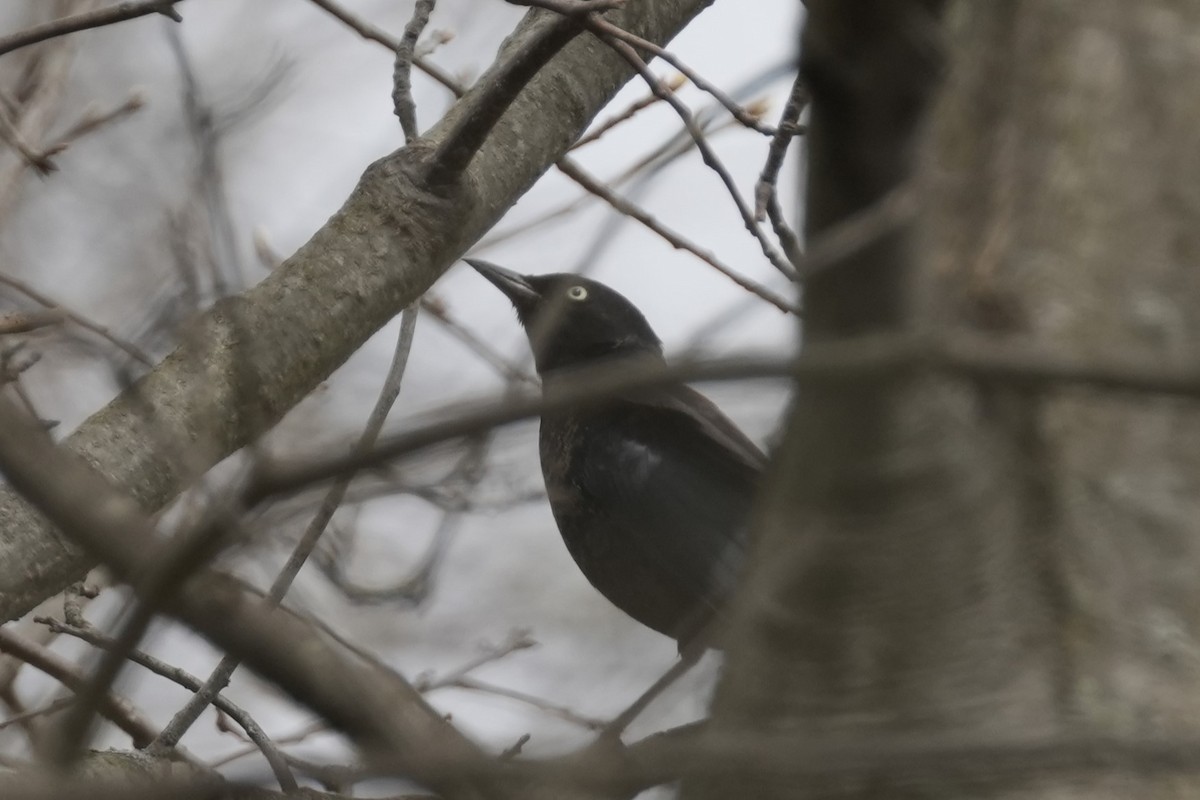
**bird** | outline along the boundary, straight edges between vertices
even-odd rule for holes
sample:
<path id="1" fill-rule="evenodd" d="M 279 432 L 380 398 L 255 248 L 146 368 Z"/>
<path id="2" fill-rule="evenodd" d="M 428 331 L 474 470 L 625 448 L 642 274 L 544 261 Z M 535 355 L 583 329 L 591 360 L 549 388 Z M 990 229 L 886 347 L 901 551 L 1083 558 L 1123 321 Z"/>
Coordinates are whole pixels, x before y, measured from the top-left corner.
<path id="1" fill-rule="evenodd" d="M 540 420 L 539 455 L 550 508 L 567 550 L 591 585 L 632 619 L 677 641 L 680 654 L 720 647 L 715 631 L 746 562 L 749 518 L 755 493 L 767 460 L 763 452 L 705 396 L 681 383 L 616 395 L 602 403 L 544 412 Z M 622 358 L 666 365 L 661 341 L 638 308 L 618 292 L 597 281 L 571 274 L 524 275 L 477 258 L 464 260 L 510 300 L 527 335 L 544 393 L 568 381 L 574 371 Z"/>

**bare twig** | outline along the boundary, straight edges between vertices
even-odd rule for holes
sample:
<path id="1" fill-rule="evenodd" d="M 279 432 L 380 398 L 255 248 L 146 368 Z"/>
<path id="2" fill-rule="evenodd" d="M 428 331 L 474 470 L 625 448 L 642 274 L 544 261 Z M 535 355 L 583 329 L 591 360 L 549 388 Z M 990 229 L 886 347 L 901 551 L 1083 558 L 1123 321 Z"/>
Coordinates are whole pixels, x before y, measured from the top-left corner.
<path id="1" fill-rule="evenodd" d="M 661 101 L 661 97 L 657 93 L 652 92 L 644 97 L 634 101 L 626 109 L 598 124 L 573 144 L 570 150 L 576 150 L 599 139 L 605 134 L 622 123 L 627 121 L 643 110 Z M 677 75 L 663 81 L 665 90 L 676 91 L 683 85 L 686 80 L 683 75 Z"/>
<path id="2" fill-rule="evenodd" d="M 554 703 L 527 693 L 485 682 L 466 676 L 462 676 L 437 688 L 458 688 L 508 698 L 533 707 L 559 718 L 593 731 L 603 730 L 607 722 L 580 714 L 569 707 Z"/>
<path id="3" fill-rule="evenodd" d="M 752 211 L 742 198 L 732 177 L 711 146 L 686 105 L 672 92 L 662 92 L 661 96 L 678 114 L 695 141 L 704 163 L 717 174 L 725 185 L 739 212 L 748 231 L 758 240 L 761 250 L 771 264 L 785 276 L 794 279 L 796 271 L 785 258 L 775 250 L 754 219 Z M 615 38 L 609 38 L 608 43 L 628 60 L 651 86 L 658 86 L 654 75 L 631 47 Z"/>
<path id="4" fill-rule="evenodd" d="M 80 31 L 104 26 L 150 14 L 159 13 L 180 23 L 182 19 L 173 7 L 183 0 L 130 0 L 104 8 L 50 21 L 0 38 L 0 55 L 33 44 Z"/>
<path id="5" fill-rule="evenodd" d="M 87 686 L 88 680 L 77 666 L 58 654 L 31 642 L 4 627 L 0 627 L 0 650 L 23 661 L 50 676 L 77 694 Z M 155 737 L 156 729 L 128 700 L 110 692 L 106 692 L 100 700 L 98 710 L 106 718 L 131 737 L 135 747 L 144 747 Z"/>
<path id="6" fill-rule="evenodd" d="M 473 760 L 483 754 L 440 716 L 400 676 L 372 661 L 349 657 L 309 621 L 285 609 L 263 605 L 235 579 L 204 568 L 183 585 L 166 609 L 231 653 L 241 656 L 264 676 L 353 738 L 373 760 L 388 752 L 411 766 L 411 774 L 450 799 L 477 797 L 473 782 L 459 776 L 426 774 L 424 764 L 434 757 Z M 13 488 L 43 512 L 67 535 L 75 539 L 126 581 L 149 570 L 164 554 L 164 545 L 157 541 L 151 524 L 135 501 L 119 492 L 82 459 L 48 440 L 40 430 L 8 400 L 0 396 L 0 468 Z"/>
<path id="7" fill-rule="evenodd" d="M 721 178 L 737 207 L 747 229 L 756 239 L 768 261 L 787 277 L 795 279 L 795 270 L 787 258 L 775 250 L 758 225 L 754 215 L 741 196 L 730 174 L 706 140 L 689 109 L 653 75 L 646 63 L 633 48 L 638 47 L 662 58 L 670 63 L 700 88 L 710 93 L 742 124 L 768 134 L 776 133 L 735 102 L 718 88 L 696 73 L 667 51 L 655 44 L 622 29 L 595 13 L 587 13 L 587 4 L 576 0 L 509 0 L 518 4 L 534 5 L 579 18 L 583 24 L 616 51 L 640 74 L 650 87 L 652 92 L 672 106 L 693 138 L 705 164 Z"/>
<path id="8" fill-rule="evenodd" d="M 456 502 L 443 503 L 442 515 L 425 555 L 414 571 L 397 584 L 378 588 L 359 586 L 353 583 L 346 577 L 339 561 L 332 555 L 319 557 L 318 563 L 326 576 L 350 601 L 357 604 L 402 603 L 415 607 L 420 605 L 428 596 L 432 588 L 434 576 L 460 526 L 463 512 L 468 508 L 467 497 L 484 475 L 483 465 L 490 443 L 490 436 L 479 436 L 474 439 L 454 471 L 464 473 L 463 485 L 456 489 Z"/>
<path id="9" fill-rule="evenodd" d="M 508 381 L 518 381 L 535 386 L 540 384 L 539 379 L 527 369 L 512 362 L 485 341 L 481 339 L 454 318 L 449 312 L 445 305 L 433 298 L 427 293 L 421 302 L 422 309 L 435 319 L 444 329 L 470 349 Z"/>
<path id="10" fill-rule="evenodd" d="M 685 133 L 686 142 L 672 141 L 658 147 L 635 162 L 611 179 L 605 180 L 605 185 L 614 190 L 642 175 L 659 171 L 676 159 L 694 149 L 694 142 Z M 475 251 L 480 252 L 546 223 L 583 209 L 588 198 L 584 195 L 576 199 L 567 201 L 527 222 L 514 225 L 502 231 L 492 233 L 476 244 Z M 729 123 L 726 127 L 704 128 L 709 138 L 733 124 Z M 570 156 L 564 156 L 555 164 L 561 169 L 561 161 L 571 161 Z"/>
<path id="11" fill-rule="evenodd" d="M 919 795 L 953 786 L 966 796 L 994 791 L 997 786 L 1034 785 L 1051 777 L 1088 776 L 1092 781 L 1113 776 L 1151 775 L 1164 779 L 1170 775 L 1194 776 L 1200 768 L 1200 740 L 1183 737 L 1030 736 L 1018 739 L 970 739 L 958 734 L 921 736 L 909 733 L 871 736 L 858 733 L 839 735 L 739 730 L 713 731 L 703 724 L 690 724 L 654 735 L 624 748 L 598 747 L 545 760 L 488 759 L 469 764 L 443 759 L 436 769 L 494 781 L 536 781 L 585 787 L 595 796 L 629 796 L 653 786 L 684 779 L 722 778 L 727 780 L 786 781 L 794 785 L 836 786 L 862 782 L 865 776 L 883 774 L 904 793 Z"/>
<path id="12" fill-rule="evenodd" d="M 302 728 L 294 733 L 275 737 L 271 742 L 276 746 L 303 742 L 311 736 L 328 730 L 328 725 L 323 721 L 318 721 Z M 210 763 L 210 767 L 217 769 L 230 763 L 261 751 L 257 745 L 252 744 L 244 749 L 230 754 Z"/>
<path id="13" fill-rule="evenodd" d="M 481 667 L 505 658 L 514 652 L 534 647 L 538 644 L 527 629 L 515 629 L 499 644 L 485 646 L 481 654 L 443 676 L 428 676 L 420 677 L 413 683 L 417 691 L 426 692 L 452 685 L 458 680 Z"/>
<path id="14" fill-rule="evenodd" d="M 221 130 L 216 123 L 216 116 L 213 108 L 206 99 L 189 53 L 178 28 L 166 28 L 166 38 L 180 74 L 184 119 L 198 158 L 193 174 L 194 193 L 204 211 L 211 251 L 208 261 L 212 292 L 218 298 L 228 295 L 235 284 L 240 288 L 245 279 L 235 220 L 230 209 L 221 156 Z"/>
<path id="15" fill-rule="evenodd" d="M 366 39 L 381 44 L 394 54 L 399 46 L 399 39 L 356 16 L 332 0 L 310 0 L 313 4 L 321 8 Z M 437 82 L 447 88 L 457 97 L 465 93 L 465 88 L 450 74 L 428 61 L 423 54 L 416 53 L 412 63 Z"/>
<path id="16" fill-rule="evenodd" d="M 47 309 L 42 311 L 24 312 L 18 312 L 0 315 L 0 335 L 6 335 L 27 333 L 44 328 L 62 324 L 64 317 L 61 311 L 56 309 Z"/>
<path id="17" fill-rule="evenodd" d="M 355 784 L 370 774 L 370 770 L 360 764 L 333 764 L 319 763 L 287 753 L 286 758 L 289 766 L 318 783 L 327 791 L 343 797 Z M 396 800 L 406 800 L 404 797 Z"/>
<path id="18" fill-rule="evenodd" d="M 213 701 L 214 705 L 229 716 L 243 729 L 258 751 L 262 752 L 283 791 L 292 791 L 298 788 L 284 758 L 276 746 L 253 718 L 243 709 L 222 695 L 217 695 Z M 166 663 L 139 650 L 134 649 L 123 653 L 124 657 L 152 672 L 192 691 L 199 691 L 203 686 L 203 681 L 182 669 Z M 90 625 L 73 625 L 48 617 L 37 617 L 34 621 L 47 626 L 55 633 L 68 635 L 110 652 L 123 652 L 119 642 L 102 634 Z"/>
<path id="19" fill-rule="evenodd" d="M 769 215 L 771 223 L 785 253 L 791 262 L 798 267 L 802 257 L 802 249 L 797 236 L 785 218 L 778 200 L 777 179 L 789 146 L 793 138 L 802 132 L 798 119 L 808 101 L 808 93 L 798 72 L 795 78 L 786 104 L 768 150 L 768 155 L 755 189 L 755 218 L 760 221 Z"/>
<path id="20" fill-rule="evenodd" d="M 39 717 L 50 715 L 66 707 L 75 701 L 74 696 L 62 697 L 36 708 L 23 711 L 0 721 L 0 730 L 19 724 L 24 724 Z"/>
<path id="21" fill-rule="evenodd" d="M 395 53 L 392 96 L 395 114 L 400 122 L 406 141 L 411 142 L 419 136 L 419 130 L 417 122 L 415 101 L 412 95 L 411 72 L 417 41 L 427 24 L 435 6 L 435 0 L 416 0 L 412 16 L 405 29 Z"/>
<path id="22" fill-rule="evenodd" d="M 58 313 L 74 324 L 101 337 L 133 359 L 146 366 L 153 366 L 153 362 L 148 355 L 132 344 L 116 336 L 106 327 L 96 323 L 84 316 L 62 306 L 51 298 L 34 289 L 24 282 L 0 272 L 0 283 L 14 289 L 45 308 Z"/>
<path id="23" fill-rule="evenodd" d="M 614 193 L 612 188 L 590 175 L 572 159 L 564 155 L 556 164 L 562 173 L 578 183 L 590 193 L 605 200 L 618 212 L 629 216 L 664 238 L 672 246 L 692 253 L 749 291 L 759 296 L 786 312 L 796 313 L 798 309 L 795 305 L 753 282 L 739 275 L 736 271 L 720 262 L 712 253 L 692 243 L 681 235 L 667 228 L 648 213 Z M 363 21 L 328 0 L 311 0 L 367 38 L 395 50 L 400 42 Z M 657 82 L 659 91 L 652 91 L 649 97 L 635 103 L 623 114 L 601 125 L 591 134 L 580 139 L 575 148 L 593 141 L 616 124 L 654 102 L 660 101 L 680 86 L 679 79 Z M 465 88 L 450 79 L 444 80 L 430 70 L 429 66 L 416 59 L 415 64 L 460 96 L 465 92 Z M 510 374 L 501 361 L 484 355 L 485 360 Z M 596 10 L 596 7 L 582 2 L 573 13 Z M 459 331 L 451 327 L 451 332 L 457 335 Z M 733 105 L 740 109 L 739 105 L 730 100 Z M 475 346 L 476 352 L 484 354 Z"/>
<path id="24" fill-rule="evenodd" d="M 399 337 L 391 365 L 379 397 L 361 436 L 356 451 L 367 452 L 376 441 L 388 414 L 399 393 L 416 327 L 417 308 L 414 304 L 402 314 Z M 348 474 L 329 488 L 322 504 L 271 587 L 267 600 L 272 606 L 280 602 L 316 545 L 343 499 L 352 474 Z M 159 734 L 151 747 L 152 752 L 162 753 L 170 750 L 226 685 L 241 662 L 236 656 L 226 654 L 218 664 L 204 685 Z"/>
<path id="25" fill-rule="evenodd" d="M 793 138 L 804 131 L 798 124 L 799 117 L 808 102 L 808 93 L 804 86 L 801 76 L 797 74 L 768 150 L 768 155 L 755 189 L 755 216 L 760 222 L 765 218 L 767 205 L 770 197 L 776 193 L 776 181 L 788 148 Z"/>
<path id="26" fill-rule="evenodd" d="M 524 745 L 532 739 L 531 734 L 525 733 L 520 736 L 515 742 L 503 751 L 499 757 L 502 760 L 508 760 L 516 757 L 522 752 Z"/>
<path id="27" fill-rule="evenodd" d="M 12 137 L 16 138 L 15 145 L 27 153 L 15 159 L 0 159 L 0 221 L 7 219 L 26 182 L 21 179 L 31 162 L 27 155 L 32 152 L 34 162 L 40 157 L 40 148 L 35 145 L 43 140 L 63 109 L 62 103 L 69 79 L 75 48 L 71 39 L 58 39 L 39 49 L 28 61 L 22 82 L 20 102 L 4 102 L 4 112 L 12 122 Z M 85 7 L 83 3 L 60 4 L 64 8 Z"/>
<path id="28" fill-rule="evenodd" d="M 430 446 L 556 410 L 600 404 L 623 393 L 691 381 L 742 380 L 751 378 L 792 377 L 807 383 L 896 380 L 925 371 L 972 381 L 1005 382 L 1035 391 L 1071 387 L 1119 391 L 1137 395 L 1159 395 L 1200 400 L 1200 370 L 1193 366 L 1157 365 L 1137 356 L 1089 361 L 1069 354 L 957 334 L 953 341 L 943 341 L 915 334 L 872 334 L 809 346 L 796 358 L 737 357 L 669 365 L 629 363 L 612 364 L 585 369 L 559 391 L 543 397 L 524 395 L 486 404 L 464 405 L 437 421 L 385 438 L 371 454 L 342 456 L 289 466 L 265 467 L 248 489 L 246 499 L 251 505 L 331 477 L 418 452 Z"/>
<path id="29" fill-rule="evenodd" d="M 626 43 L 660 58 L 668 63 L 685 76 L 698 88 L 712 96 L 722 106 L 742 125 L 758 132 L 771 136 L 776 135 L 776 130 L 762 123 L 760 116 L 735 101 L 717 86 L 706 79 L 669 51 L 641 37 L 624 30 L 608 21 L 594 15 L 588 19 L 589 28 L 603 31 Z M 559 0 L 546 0 L 548 7 L 555 5 Z"/>
<path id="30" fill-rule="evenodd" d="M 62 133 L 55 142 L 46 149 L 45 155 L 53 155 L 59 153 L 81 138 L 142 109 L 145 105 L 145 97 L 139 92 L 134 92 L 121 103 L 106 110 L 101 110 L 94 107 L 85 108 L 83 114 Z"/>
<path id="31" fill-rule="evenodd" d="M 26 164 L 34 168 L 39 174 L 44 176 L 57 169 L 51 158 L 52 153 L 48 151 L 43 151 L 31 144 L 22 133 L 16 124 L 10 119 L 7 111 L 0 107 L 0 135 L 19 155 Z"/>
<path id="32" fill-rule="evenodd" d="M 10 143 L 28 164 L 44 175 L 58 168 L 52 158 L 64 151 L 73 143 L 83 137 L 141 109 L 146 102 L 140 93 L 134 93 L 121 104 L 105 111 L 90 107 L 52 144 L 39 149 L 29 144 L 4 111 L 0 109 L 0 135 Z"/>
<path id="33" fill-rule="evenodd" d="M 364 38 L 381 44 L 394 53 L 399 49 L 400 40 L 381 29 L 360 18 L 332 0 L 310 0 L 313 4 L 324 10 Z"/>
<path id="34" fill-rule="evenodd" d="M 434 182 L 452 181 L 466 166 L 506 109 L 524 86 L 550 58 L 579 33 L 579 28 L 569 20 L 556 19 L 543 26 L 515 55 L 503 64 L 501 70 L 488 78 L 496 90 L 479 92 L 475 104 L 460 116 L 457 124 L 441 141 L 433 158 Z M 359 19 L 331 0 L 311 0 L 364 37 L 383 44 L 395 54 L 401 46 L 400 40 Z M 466 88 L 455 79 L 418 56 L 413 56 L 412 63 L 460 97 L 466 95 Z"/>
<path id="35" fill-rule="evenodd" d="M 702 649 L 691 649 L 680 654 L 680 658 L 660 677 L 626 708 L 603 727 L 602 736 L 617 739 L 625 730 L 653 701 L 694 667 L 704 653 Z"/>
<path id="36" fill-rule="evenodd" d="M 565 157 L 559 160 L 558 166 L 562 172 L 588 191 L 605 200 L 612 208 L 638 222 L 662 238 L 674 247 L 691 253 L 733 281 L 739 286 L 771 304 L 785 313 L 800 313 L 797 306 L 763 286 L 745 277 L 716 258 L 714 254 L 700 247 L 665 225 L 643 209 L 619 196 L 614 191 L 581 168 L 574 160 Z"/>
<path id="37" fill-rule="evenodd" d="M 218 551 L 226 540 L 226 530 L 237 529 L 225 508 L 214 508 L 189 529 L 181 531 L 167 543 L 161 557 L 151 569 L 140 575 L 136 583 L 137 597 L 111 648 L 106 649 L 88 681 L 77 690 L 78 700 L 68 711 L 53 744 L 52 759 L 60 765 L 68 765 L 81 756 L 94 712 L 98 710 L 124 665 L 162 606 L 189 575 L 207 563 Z"/>

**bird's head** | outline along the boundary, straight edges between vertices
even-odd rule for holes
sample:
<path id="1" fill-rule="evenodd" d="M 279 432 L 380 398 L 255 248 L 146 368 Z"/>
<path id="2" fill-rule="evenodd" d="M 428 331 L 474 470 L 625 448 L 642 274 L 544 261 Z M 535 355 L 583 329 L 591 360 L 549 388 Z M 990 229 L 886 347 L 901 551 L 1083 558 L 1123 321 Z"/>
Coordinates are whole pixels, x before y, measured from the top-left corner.
<path id="1" fill-rule="evenodd" d="M 570 274 L 523 275 L 479 259 L 463 259 L 503 292 L 511 301 L 529 338 L 538 372 L 543 375 L 556 369 L 574 367 L 616 357 L 662 357 L 662 344 L 641 312 L 621 294 L 596 281 Z"/>

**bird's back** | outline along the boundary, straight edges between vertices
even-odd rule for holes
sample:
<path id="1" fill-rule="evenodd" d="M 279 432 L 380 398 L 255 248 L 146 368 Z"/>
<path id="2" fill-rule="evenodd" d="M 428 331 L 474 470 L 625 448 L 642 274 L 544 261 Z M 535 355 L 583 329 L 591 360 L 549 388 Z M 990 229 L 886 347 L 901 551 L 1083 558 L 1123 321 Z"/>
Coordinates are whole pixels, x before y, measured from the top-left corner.
<path id="1" fill-rule="evenodd" d="M 627 397 L 587 410 L 544 415 L 540 438 L 542 466 L 552 510 L 569 551 L 591 583 L 613 603 L 640 622 L 686 644 L 727 600 L 744 562 L 747 519 L 765 456 L 711 402 L 687 386 L 675 386 Z"/>

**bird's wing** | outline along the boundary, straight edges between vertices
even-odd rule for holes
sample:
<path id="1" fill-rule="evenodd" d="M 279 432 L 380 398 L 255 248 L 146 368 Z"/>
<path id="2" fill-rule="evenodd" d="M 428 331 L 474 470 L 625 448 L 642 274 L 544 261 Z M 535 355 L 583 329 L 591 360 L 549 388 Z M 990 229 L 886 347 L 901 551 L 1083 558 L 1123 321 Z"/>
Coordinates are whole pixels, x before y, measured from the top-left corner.
<path id="1" fill-rule="evenodd" d="M 580 487 L 589 496 L 605 498 L 604 507 L 613 527 L 636 534 L 634 545 L 642 549 L 647 560 L 662 569 L 665 579 L 672 580 L 710 608 L 719 607 L 733 587 L 745 559 L 747 516 L 766 456 L 707 399 L 685 385 L 621 400 L 601 414 L 606 421 L 595 428 L 605 434 L 592 437 L 579 473 Z"/>

